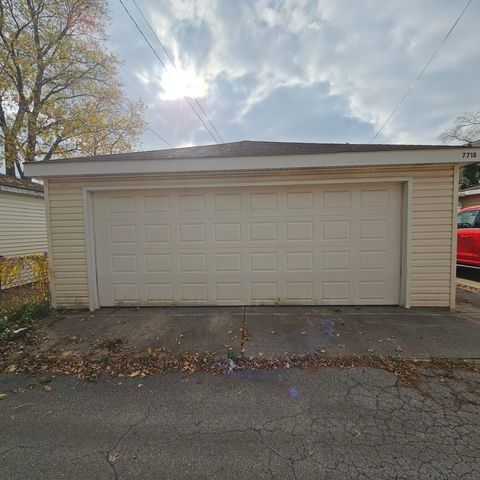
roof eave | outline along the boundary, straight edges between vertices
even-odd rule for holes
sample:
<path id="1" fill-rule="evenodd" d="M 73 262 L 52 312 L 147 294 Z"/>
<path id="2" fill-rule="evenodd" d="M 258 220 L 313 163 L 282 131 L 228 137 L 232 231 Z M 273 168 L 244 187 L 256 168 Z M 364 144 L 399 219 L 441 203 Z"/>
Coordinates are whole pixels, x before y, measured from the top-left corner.
<path id="1" fill-rule="evenodd" d="M 108 161 L 91 159 L 87 162 L 80 160 L 70 160 L 66 162 L 34 162 L 25 164 L 25 176 L 30 177 L 43 178 L 69 176 L 102 175 L 112 175 L 170 173 L 186 173 L 215 171 L 225 172 L 236 171 L 276 170 L 307 168 L 360 167 L 399 166 L 437 164 L 463 164 L 470 163 L 471 154 L 479 151 L 479 147 L 469 147 L 461 149 L 448 149 L 408 150 L 369 152 L 355 152 L 259 156 L 190 158 L 170 159 L 124 159 L 116 161 Z"/>
<path id="2" fill-rule="evenodd" d="M 14 186 L 0 185 L 0 191 L 8 193 L 23 195 L 32 196 L 40 198 L 44 198 L 44 193 L 43 191 L 26 188 L 23 188 Z"/>

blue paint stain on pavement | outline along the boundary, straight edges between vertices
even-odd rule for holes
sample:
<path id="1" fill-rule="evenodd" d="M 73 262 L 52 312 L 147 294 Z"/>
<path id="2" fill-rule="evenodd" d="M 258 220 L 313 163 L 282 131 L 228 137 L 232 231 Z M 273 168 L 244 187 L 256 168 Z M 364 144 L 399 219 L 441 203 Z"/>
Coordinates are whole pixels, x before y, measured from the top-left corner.
<path id="1" fill-rule="evenodd" d="M 327 345 L 332 337 L 334 336 L 335 330 L 334 331 L 335 321 L 337 320 L 336 316 L 332 315 L 327 317 L 326 317 L 323 324 L 323 333 L 320 339 L 319 343 L 319 347 L 323 347 Z"/>
<path id="2" fill-rule="evenodd" d="M 298 390 L 294 387 L 290 387 L 289 392 L 291 397 L 293 398 L 297 398 L 299 394 Z"/>

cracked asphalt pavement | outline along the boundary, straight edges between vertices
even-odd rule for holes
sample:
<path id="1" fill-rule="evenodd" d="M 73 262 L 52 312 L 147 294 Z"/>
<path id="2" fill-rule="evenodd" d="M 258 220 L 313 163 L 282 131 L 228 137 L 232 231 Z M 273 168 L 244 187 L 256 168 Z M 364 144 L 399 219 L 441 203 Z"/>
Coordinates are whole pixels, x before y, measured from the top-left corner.
<path id="1" fill-rule="evenodd" d="M 455 372 L 453 377 L 425 370 L 420 389 L 407 388 L 386 371 L 363 368 L 343 369 L 321 368 L 316 370 L 241 371 L 224 375 L 197 374 L 193 375 L 167 374 L 130 379 L 105 376 L 93 384 L 68 376 L 0 375 L 0 391 L 4 396 L 0 403 L 0 479 L 216 479 L 233 478 L 237 480 L 257 478 L 276 479 L 480 479 L 480 377 L 472 372 Z"/>

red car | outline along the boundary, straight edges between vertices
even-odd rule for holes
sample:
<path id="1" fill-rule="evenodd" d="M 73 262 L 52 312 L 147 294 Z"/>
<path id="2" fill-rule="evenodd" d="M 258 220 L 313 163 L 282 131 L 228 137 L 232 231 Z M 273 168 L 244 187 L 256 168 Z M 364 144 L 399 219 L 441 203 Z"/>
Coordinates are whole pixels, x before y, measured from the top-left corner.
<path id="1" fill-rule="evenodd" d="M 480 268 L 480 206 L 474 206 L 462 209 L 458 213 L 457 248 L 457 265 L 463 265 L 471 267 L 476 267 Z"/>

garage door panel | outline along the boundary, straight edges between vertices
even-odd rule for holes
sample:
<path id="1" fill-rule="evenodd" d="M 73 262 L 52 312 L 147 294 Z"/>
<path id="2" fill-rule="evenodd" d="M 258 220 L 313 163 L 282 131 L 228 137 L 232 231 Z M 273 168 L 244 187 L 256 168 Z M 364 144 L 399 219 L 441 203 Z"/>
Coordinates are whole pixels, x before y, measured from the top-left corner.
<path id="1" fill-rule="evenodd" d="M 131 304 L 263 304 L 267 303 L 316 304 L 397 304 L 399 292 L 401 221 L 401 186 L 392 184 L 383 186 L 350 185 L 239 188 L 131 191 L 127 193 L 103 192 L 94 193 L 95 246 L 100 305 Z"/>

